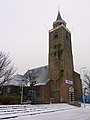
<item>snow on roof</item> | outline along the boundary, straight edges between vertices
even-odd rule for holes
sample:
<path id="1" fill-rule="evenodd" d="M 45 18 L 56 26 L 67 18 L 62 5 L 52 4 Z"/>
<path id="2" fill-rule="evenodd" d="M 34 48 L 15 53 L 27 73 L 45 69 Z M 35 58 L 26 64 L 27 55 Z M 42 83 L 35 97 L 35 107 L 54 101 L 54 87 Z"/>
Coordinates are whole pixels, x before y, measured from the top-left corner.
<path id="1" fill-rule="evenodd" d="M 4 77 L 1 77 L 0 79 L 0 83 L 2 83 L 4 81 Z"/>
<path id="2" fill-rule="evenodd" d="M 33 72 L 35 72 L 35 74 L 37 74 L 36 78 L 34 79 L 32 79 L 32 81 L 36 81 L 35 85 L 33 86 L 37 86 L 44 85 L 47 83 L 48 79 L 48 66 L 45 66 L 41 67 L 29 70 L 25 73 L 25 76 L 27 76 Z"/>
<path id="3" fill-rule="evenodd" d="M 47 83 L 48 79 L 48 66 L 47 68 L 43 68 L 40 75 L 36 80 L 36 82 L 35 86 L 40 85 L 45 85 Z"/>

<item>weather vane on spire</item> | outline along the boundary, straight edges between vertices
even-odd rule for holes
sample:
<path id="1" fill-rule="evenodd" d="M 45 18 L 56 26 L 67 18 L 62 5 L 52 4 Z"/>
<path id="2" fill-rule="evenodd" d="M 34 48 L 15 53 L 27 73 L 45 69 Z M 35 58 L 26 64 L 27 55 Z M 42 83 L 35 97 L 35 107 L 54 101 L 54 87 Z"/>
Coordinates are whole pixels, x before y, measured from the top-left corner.
<path id="1" fill-rule="evenodd" d="M 58 13 L 56 21 L 57 20 L 62 20 L 62 18 L 60 14 L 60 4 L 58 7 Z"/>
<path id="2" fill-rule="evenodd" d="M 60 12 L 60 4 L 58 7 L 58 12 Z"/>

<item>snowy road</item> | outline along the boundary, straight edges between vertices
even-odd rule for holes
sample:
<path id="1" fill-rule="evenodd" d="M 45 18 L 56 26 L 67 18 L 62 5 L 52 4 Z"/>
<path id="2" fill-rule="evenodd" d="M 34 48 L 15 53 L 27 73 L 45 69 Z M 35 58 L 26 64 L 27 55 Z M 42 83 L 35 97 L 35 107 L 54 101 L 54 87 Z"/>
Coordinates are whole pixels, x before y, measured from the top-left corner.
<path id="1" fill-rule="evenodd" d="M 81 108 L 76 107 L 65 104 L 48 104 L 44 105 L 15 105 L 3 106 L 5 105 L 0 106 L 0 120 L 4 120 L 2 119 L 7 120 L 5 119 L 10 120 L 90 120 L 90 105 L 86 105 L 88 106 L 85 108 L 81 107 Z"/>

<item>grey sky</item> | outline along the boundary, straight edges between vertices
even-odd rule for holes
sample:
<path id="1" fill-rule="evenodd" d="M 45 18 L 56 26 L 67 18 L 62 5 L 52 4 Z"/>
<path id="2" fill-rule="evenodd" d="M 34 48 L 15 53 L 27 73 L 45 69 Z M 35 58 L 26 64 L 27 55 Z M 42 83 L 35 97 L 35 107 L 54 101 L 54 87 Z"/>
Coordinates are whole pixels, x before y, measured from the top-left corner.
<path id="1" fill-rule="evenodd" d="M 60 6 L 60 11 L 63 18 L 67 23 L 68 30 L 69 29 L 72 33 L 72 46 L 73 52 L 74 66 L 75 70 L 79 72 L 81 67 L 82 67 L 86 66 L 90 71 L 90 57 L 89 53 L 90 49 L 90 33 L 89 29 L 90 23 L 90 13 L 89 15 L 90 7 L 90 0 L 0 0 L 0 51 L 3 50 L 10 54 L 17 69 L 17 72 L 23 74 L 29 69 L 48 64 L 48 30 L 52 28 L 52 24 L 56 19 L 57 14 L 58 10 L 58 6 Z M 46 28 L 47 25 L 47 30 Z"/>

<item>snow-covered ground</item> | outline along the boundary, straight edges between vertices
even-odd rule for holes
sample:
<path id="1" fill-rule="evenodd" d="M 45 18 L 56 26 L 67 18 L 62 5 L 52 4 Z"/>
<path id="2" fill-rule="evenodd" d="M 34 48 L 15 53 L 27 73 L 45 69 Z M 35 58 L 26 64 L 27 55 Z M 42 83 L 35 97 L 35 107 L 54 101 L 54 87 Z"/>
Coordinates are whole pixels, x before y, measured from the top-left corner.
<path id="1" fill-rule="evenodd" d="M 90 120 L 90 106 L 89 104 L 85 106 L 87 107 L 85 108 L 83 108 L 83 106 L 79 108 L 77 107 L 71 106 L 67 104 L 53 104 L 37 105 L 32 105 L 28 104 L 30 105 L 6 105 L 8 106 L 2 105 L 0 107 L 0 119 L 3 120 L 3 119 L 6 120 L 4 119 L 15 120 Z"/>

